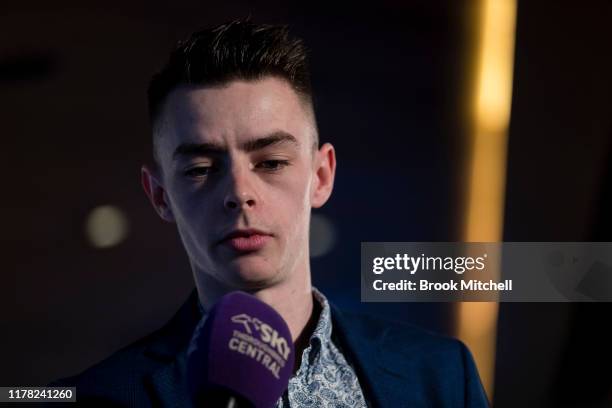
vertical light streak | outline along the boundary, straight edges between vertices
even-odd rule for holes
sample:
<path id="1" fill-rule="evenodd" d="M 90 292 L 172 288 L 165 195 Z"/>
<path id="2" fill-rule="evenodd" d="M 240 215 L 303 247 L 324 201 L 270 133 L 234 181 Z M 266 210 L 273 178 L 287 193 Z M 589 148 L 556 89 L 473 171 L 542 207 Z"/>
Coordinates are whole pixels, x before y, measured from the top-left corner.
<path id="1" fill-rule="evenodd" d="M 510 116 L 516 15 L 516 0 L 481 0 L 479 4 L 479 11 L 476 60 L 474 87 L 469 95 L 471 108 L 469 122 L 470 134 L 468 140 L 465 197 L 462 240 L 468 242 L 494 242 L 503 240 L 503 227 L 508 129 Z M 459 304 L 457 317 L 458 337 L 466 343 L 473 353 L 485 388 L 491 401 L 493 396 L 495 360 L 496 329 L 498 310 L 498 302 L 465 302 Z M 495 276 L 499 277 L 499 266 L 492 265 L 496 270 Z"/>

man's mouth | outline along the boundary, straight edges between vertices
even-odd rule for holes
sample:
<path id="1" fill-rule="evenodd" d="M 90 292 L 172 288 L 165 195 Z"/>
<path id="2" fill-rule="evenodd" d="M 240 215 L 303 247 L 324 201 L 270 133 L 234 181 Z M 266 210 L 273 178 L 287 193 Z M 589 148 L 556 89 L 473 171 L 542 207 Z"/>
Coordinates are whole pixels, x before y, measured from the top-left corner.
<path id="1" fill-rule="evenodd" d="M 255 251 L 263 248 L 270 239 L 272 235 L 263 231 L 255 229 L 238 229 L 229 233 L 222 239 L 220 243 L 228 246 L 237 251 L 243 252 L 244 251 Z"/>

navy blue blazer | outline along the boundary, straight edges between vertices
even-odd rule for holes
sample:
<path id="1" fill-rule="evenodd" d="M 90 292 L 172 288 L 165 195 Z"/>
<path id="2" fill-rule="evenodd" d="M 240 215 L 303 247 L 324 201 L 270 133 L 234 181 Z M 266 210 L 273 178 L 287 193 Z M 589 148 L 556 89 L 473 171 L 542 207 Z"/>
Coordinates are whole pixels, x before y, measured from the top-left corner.
<path id="1" fill-rule="evenodd" d="M 375 407 L 404 407 L 408 408 L 425 407 L 489 407 L 472 357 L 465 345 L 458 340 L 433 334 L 413 326 L 383 321 L 375 318 L 343 312 L 332 305 L 333 338 L 339 342 L 343 352 L 355 368 L 366 399 Z M 187 394 L 185 376 L 185 354 L 193 331 L 200 317 L 197 293 L 195 289 L 187 301 L 166 325 L 152 334 L 124 348 L 78 375 L 54 382 L 50 386 L 76 386 L 77 405 L 97 405 L 113 407 L 191 407 Z"/>

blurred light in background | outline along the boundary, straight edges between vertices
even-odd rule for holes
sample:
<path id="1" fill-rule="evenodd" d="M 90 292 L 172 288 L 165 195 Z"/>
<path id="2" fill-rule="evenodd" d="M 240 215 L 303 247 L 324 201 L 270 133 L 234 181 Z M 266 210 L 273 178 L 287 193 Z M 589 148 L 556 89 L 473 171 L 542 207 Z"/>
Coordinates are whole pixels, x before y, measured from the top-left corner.
<path id="1" fill-rule="evenodd" d="M 107 205 L 97 207 L 90 212 L 87 218 L 85 228 L 88 239 L 92 246 L 99 248 L 107 248 L 115 246 L 122 242 L 126 238 L 128 231 L 128 221 L 126 216 L 122 210 L 114 206 Z"/>
<path id="2" fill-rule="evenodd" d="M 465 199 L 466 199 L 461 240 L 475 242 L 494 242 L 503 240 L 503 215 L 505 195 L 508 127 L 510 117 L 516 17 L 516 0 L 481 0 L 479 4 L 478 32 L 475 40 L 478 44 L 475 55 L 470 58 L 475 58 L 474 86 L 468 103 L 472 106 L 469 122 L 468 155 L 466 174 Z M 496 332 L 498 304 L 493 302 L 473 303 L 465 302 L 458 305 L 457 336 L 467 344 L 474 356 L 485 388 L 491 401 L 493 396 Z M 494 271 L 499 278 L 499 264 Z"/>
<path id="3" fill-rule="evenodd" d="M 331 251 L 335 244 L 336 240 L 336 235 L 335 228 L 331 221 L 325 215 L 312 213 L 310 227 L 310 257 L 319 257 L 324 255 Z"/>

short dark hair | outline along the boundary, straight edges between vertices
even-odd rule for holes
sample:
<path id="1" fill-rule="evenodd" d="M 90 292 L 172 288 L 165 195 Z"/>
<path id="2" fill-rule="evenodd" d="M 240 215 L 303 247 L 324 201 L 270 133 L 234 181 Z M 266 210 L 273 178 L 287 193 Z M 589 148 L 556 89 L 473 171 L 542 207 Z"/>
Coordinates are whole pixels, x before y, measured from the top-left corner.
<path id="1" fill-rule="evenodd" d="M 173 89 L 181 85 L 221 85 L 234 80 L 255 80 L 270 76 L 278 77 L 287 81 L 310 110 L 312 110 L 312 95 L 307 50 L 301 38 L 290 36 L 288 27 L 284 25 L 255 24 L 248 19 L 241 19 L 193 33 L 188 40 L 180 42 L 161 71 L 153 76 L 148 89 L 148 103 L 150 120 L 153 126 L 161 113 L 166 99 Z"/>

